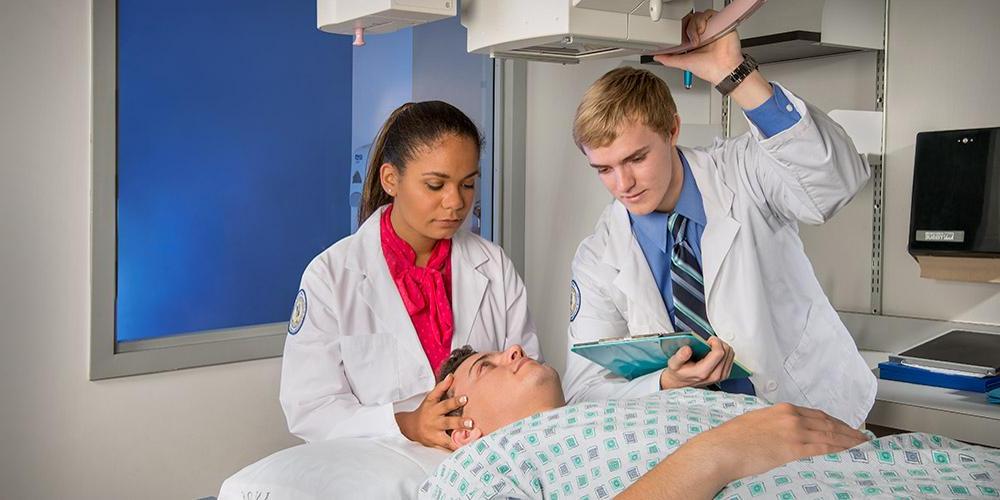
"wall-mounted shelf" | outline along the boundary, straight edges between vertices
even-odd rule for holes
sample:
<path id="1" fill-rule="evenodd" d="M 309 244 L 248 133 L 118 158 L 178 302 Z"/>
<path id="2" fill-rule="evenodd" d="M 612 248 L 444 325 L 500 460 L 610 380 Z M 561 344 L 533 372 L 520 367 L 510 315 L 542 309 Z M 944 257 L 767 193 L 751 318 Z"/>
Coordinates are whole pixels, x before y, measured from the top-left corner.
<path id="1" fill-rule="evenodd" d="M 741 39 L 741 44 L 743 51 L 753 57 L 760 64 L 797 60 L 818 57 L 864 51 L 877 52 L 877 49 L 825 44 L 821 42 L 822 36 L 820 32 L 797 30 L 774 34 Z M 640 57 L 641 64 L 658 64 L 653 61 L 653 56 L 644 55 Z"/>
<path id="2" fill-rule="evenodd" d="M 750 55 L 759 63 L 763 64 L 777 62 L 803 59 L 862 51 L 876 51 L 868 48 L 829 45 L 821 43 L 821 33 L 810 31 L 789 31 L 787 32 L 742 39 L 741 44 L 744 52 Z"/>

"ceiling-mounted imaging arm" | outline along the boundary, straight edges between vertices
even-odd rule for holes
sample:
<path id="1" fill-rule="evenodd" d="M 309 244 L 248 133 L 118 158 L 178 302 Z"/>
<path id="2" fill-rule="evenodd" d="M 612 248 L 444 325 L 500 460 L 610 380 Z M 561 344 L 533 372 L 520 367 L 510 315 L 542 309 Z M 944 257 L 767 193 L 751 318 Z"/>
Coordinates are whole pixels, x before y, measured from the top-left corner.
<path id="1" fill-rule="evenodd" d="M 467 49 L 470 53 L 575 64 L 582 59 L 682 52 L 697 47 L 684 39 L 683 18 L 693 9 L 693 0 L 463 0 L 460 13 L 456 0 L 317 0 L 317 27 L 323 31 L 354 36 L 354 45 L 363 46 L 365 35 L 386 33 L 458 15 L 468 32 Z M 753 13 L 766 0 L 735 0 L 710 20 L 709 32 L 702 43 L 707 43 L 730 31 L 741 21 Z"/>

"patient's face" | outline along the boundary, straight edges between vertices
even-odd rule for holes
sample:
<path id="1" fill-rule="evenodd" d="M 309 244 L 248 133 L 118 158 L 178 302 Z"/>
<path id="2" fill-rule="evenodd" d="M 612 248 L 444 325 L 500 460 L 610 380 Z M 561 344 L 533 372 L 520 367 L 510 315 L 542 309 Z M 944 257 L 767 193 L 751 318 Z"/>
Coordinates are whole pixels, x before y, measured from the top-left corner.
<path id="1" fill-rule="evenodd" d="M 476 429 L 484 435 L 533 414 L 565 405 L 559 378 L 555 370 L 526 356 L 518 344 L 504 351 L 478 353 L 465 360 L 454 373 L 453 394 L 468 396 L 468 401 L 462 414 L 474 420 Z M 459 445 L 478 438 L 478 434 L 470 436 L 468 432 L 455 431 L 453 437 Z"/>

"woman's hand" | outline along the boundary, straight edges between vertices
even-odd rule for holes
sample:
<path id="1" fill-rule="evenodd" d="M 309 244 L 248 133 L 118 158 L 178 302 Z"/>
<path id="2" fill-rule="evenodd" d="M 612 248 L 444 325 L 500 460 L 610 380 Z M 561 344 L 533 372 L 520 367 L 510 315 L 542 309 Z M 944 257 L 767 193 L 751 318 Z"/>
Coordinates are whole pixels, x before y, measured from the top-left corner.
<path id="1" fill-rule="evenodd" d="M 402 412 L 395 414 L 396 421 L 403 435 L 412 441 L 431 447 L 438 447 L 450 451 L 454 450 L 453 442 L 446 431 L 464 428 L 469 429 L 473 428 L 473 423 L 471 419 L 458 416 L 448 416 L 447 414 L 466 405 L 467 397 L 463 395 L 458 397 L 446 398 L 454 377 L 450 374 L 430 391 L 418 408 L 411 412 Z"/>
<path id="2" fill-rule="evenodd" d="M 660 389 L 669 389 L 685 387 L 699 387 L 721 382 L 729 377 L 735 357 L 735 353 L 732 347 L 717 337 L 711 336 L 708 341 L 712 351 L 702 359 L 696 362 L 690 360 L 693 353 L 692 349 L 687 346 L 680 348 L 668 361 L 668 366 L 661 372 L 660 381 Z"/>

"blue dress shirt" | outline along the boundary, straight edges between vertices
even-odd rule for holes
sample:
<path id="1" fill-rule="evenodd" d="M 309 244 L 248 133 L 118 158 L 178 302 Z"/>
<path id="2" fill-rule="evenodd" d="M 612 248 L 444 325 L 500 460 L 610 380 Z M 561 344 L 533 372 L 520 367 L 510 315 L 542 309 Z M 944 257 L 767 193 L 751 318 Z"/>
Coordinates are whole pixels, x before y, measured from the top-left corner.
<path id="1" fill-rule="evenodd" d="M 667 228 L 669 213 L 654 212 L 641 216 L 629 215 L 633 231 L 659 289 L 672 324 L 674 323 L 674 308 L 670 270 L 670 254 L 674 241 Z M 707 221 L 701 194 L 687 161 L 683 154 L 678 151 L 683 167 L 683 181 L 675 211 L 689 219 L 686 232 L 686 238 L 700 264 L 702 264 L 701 239 Z M 780 88 L 773 87 L 773 96 L 760 106 L 746 112 L 749 119 L 766 137 L 770 137 L 789 128 L 800 120 L 801 116 Z"/>

